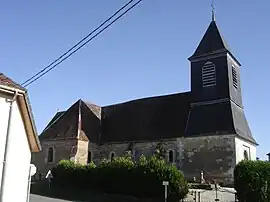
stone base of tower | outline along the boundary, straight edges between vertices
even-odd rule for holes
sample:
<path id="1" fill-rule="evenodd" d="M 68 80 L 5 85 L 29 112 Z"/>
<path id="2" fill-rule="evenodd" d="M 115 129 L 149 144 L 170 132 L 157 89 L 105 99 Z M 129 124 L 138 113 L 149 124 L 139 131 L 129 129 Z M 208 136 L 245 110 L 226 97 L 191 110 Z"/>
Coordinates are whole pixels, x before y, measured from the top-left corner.
<path id="1" fill-rule="evenodd" d="M 232 135 L 226 135 L 206 136 L 186 138 L 183 141 L 184 151 L 183 156 L 184 154 L 181 169 L 184 173 L 186 179 L 191 180 L 195 177 L 197 181 L 200 181 L 201 176 L 201 172 L 203 172 L 203 176 L 206 182 L 212 183 L 216 182 L 226 184 L 233 184 L 233 172 L 235 167 L 237 163 L 245 158 L 247 152 L 247 158 L 251 160 L 256 160 L 256 146 L 240 139 L 236 137 L 233 133 Z"/>

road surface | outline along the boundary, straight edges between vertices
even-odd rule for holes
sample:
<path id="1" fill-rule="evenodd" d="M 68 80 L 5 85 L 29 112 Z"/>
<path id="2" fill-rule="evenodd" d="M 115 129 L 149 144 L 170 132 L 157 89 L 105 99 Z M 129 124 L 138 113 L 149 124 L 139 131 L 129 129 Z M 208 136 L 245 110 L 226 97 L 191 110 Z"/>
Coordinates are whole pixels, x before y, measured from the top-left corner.
<path id="1" fill-rule="evenodd" d="M 74 201 L 69 201 L 57 199 L 50 198 L 42 196 L 36 195 L 31 194 L 30 197 L 30 201 L 28 202 L 76 202 Z M 78 202 L 80 201 L 75 201 Z"/>

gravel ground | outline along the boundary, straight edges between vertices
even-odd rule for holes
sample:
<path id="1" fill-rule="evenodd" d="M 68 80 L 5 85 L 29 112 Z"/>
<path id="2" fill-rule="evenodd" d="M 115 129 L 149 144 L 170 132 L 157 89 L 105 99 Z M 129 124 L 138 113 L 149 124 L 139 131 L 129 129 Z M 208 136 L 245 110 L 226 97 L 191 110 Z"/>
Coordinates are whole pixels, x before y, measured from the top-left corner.
<path id="1" fill-rule="evenodd" d="M 188 194 L 188 197 L 183 201 L 194 201 L 195 194 L 191 195 L 192 190 L 197 192 L 197 200 L 195 201 L 199 201 L 198 198 L 198 192 L 200 192 L 200 202 L 210 202 L 215 201 L 216 197 L 216 191 L 212 190 L 204 190 L 194 189 L 190 189 L 190 194 Z M 218 198 L 220 202 L 235 202 L 235 190 L 232 188 L 219 188 L 217 194 Z"/>

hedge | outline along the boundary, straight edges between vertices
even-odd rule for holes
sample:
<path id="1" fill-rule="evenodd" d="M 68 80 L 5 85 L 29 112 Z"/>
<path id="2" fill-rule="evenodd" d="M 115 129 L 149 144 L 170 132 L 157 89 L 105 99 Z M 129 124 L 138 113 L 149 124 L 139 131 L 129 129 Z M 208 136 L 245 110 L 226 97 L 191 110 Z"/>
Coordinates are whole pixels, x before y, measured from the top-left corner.
<path id="1" fill-rule="evenodd" d="M 107 193 L 129 195 L 139 197 L 145 197 L 164 198 L 164 186 L 162 185 L 162 181 L 169 181 L 168 192 L 168 201 L 176 201 L 185 197 L 188 192 L 188 187 L 183 175 L 175 166 L 167 164 L 161 159 L 156 156 L 154 156 L 147 158 L 142 155 L 138 162 L 131 161 L 133 160 L 129 157 L 116 157 L 112 162 L 105 159 L 97 166 L 92 163 L 86 166 L 80 165 L 63 159 L 56 167 L 52 169 L 53 179 L 53 185 L 64 187 L 73 187 L 77 189 L 93 190 Z"/>
<path id="2" fill-rule="evenodd" d="M 260 202 L 269 202 L 270 200 L 270 164 L 269 162 L 259 161 L 242 161 L 235 167 L 234 174 L 234 178 L 235 188 L 237 192 L 237 196 L 240 202 L 255 202 L 253 201 Z"/>

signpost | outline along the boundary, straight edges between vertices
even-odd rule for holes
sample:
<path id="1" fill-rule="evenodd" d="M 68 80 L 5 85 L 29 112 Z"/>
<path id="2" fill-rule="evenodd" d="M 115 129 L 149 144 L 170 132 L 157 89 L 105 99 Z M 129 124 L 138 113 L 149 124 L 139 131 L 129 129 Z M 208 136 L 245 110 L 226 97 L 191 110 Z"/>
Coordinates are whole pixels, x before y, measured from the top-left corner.
<path id="1" fill-rule="evenodd" d="M 29 172 L 28 181 L 28 186 L 27 190 L 28 188 L 27 192 L 28 190 L 27 195 L 27 202 L 29 202 L 29 198 L 31 185 L 31 177 L 36 174 L 36 170 L 37 170 L 35 165 L 34 164 L 30 164 Z"/>
<path id="2" fill-rule="evenodd" d="M 51 174 L 51 170 L 50 169 L 47 173 L 45 178 L 48 179 L 49 184 L 49 188 L 51 188 L 51 180 L 53 177 L 52 172 Z"/>
<path id="3" fill-rule="evenodd" d="M 163 186 L 165 186 L 165 202 L 167 202 L 167 187 L 169 184 L 169 182 L 167 181 L 163 181 Z"/>

